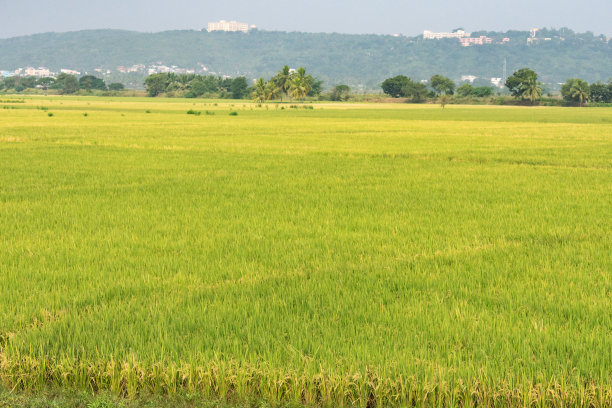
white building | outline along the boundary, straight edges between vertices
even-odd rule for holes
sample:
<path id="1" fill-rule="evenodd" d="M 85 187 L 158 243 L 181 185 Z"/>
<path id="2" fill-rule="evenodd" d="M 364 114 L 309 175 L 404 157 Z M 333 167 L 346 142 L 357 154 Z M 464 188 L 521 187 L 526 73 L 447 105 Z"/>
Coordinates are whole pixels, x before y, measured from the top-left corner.
<path id="1" fill-rule="evenodd" d="M 234 21 L 228 21 L 222 20 L 218 22 L 212 22 L 208 23 L 207 31 L 210 32 L 216 31 L 233 32 L 242 32 L 246 33 L 251 30 L 256 28 L 256 26 L 247 24 L 248 23 L 242 23 Z"/>
<path id="2" fill-rule="evenodd" d="M 502 88 L 503 86 L 503 78 L 491 78 L 491 83 L 497 87 Z"/>
<path id="3" fill-rule="evenodd" d="M 44 77 L 48 77 L 52 76 L 52 75 L 51 71 L 47 68 L 43 67 L 35 68 L 31 67 L 27 67 L 22 73 L 26 76 L 37 77 L 41 78 Z"/>
<path id="4" fill-rule="evenodd" d="M 459 38 L 459 40 L 462 46 L 467 47 L 473 45 L 493 44 L 493 39 L 485 36 L 481 36 L 477 38 Z"/>
<path id="5" fill-rule="evenodd" d="M 461 81 L 463 82 L 467 82 L 474 83 L 474 81 L 479 77 L 472 75 L 462 75 L 461 77 Z"/>
<path id="6" fill-rule="evenodd" d="M 80 75 L 81 73 L 77 71 L 69 69 L 61 69 L 60 72 L 63 73 L 71 75 Z"/>
<path id="7" fill-rule="evenodd" d="M 446 32 L 434 32 L 425 30 L 423 34 L 423 39 L 435 39 L 458 38 L 467 38 L 471 36 L 471 33 L 468 33 L 462 30 L 457 31 L 452 33 Z"/>

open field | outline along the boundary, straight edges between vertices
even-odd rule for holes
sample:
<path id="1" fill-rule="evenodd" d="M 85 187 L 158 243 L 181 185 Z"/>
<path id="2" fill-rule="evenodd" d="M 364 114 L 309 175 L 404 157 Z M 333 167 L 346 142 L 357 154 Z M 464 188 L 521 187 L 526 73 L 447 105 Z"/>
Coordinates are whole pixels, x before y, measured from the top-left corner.
<path id="1" fill-rule="evenodd" d="M 205 101 L 1 96 L 0 100 L 0 384 L 10 390 L 105 390 L 121 396 L 197 394 L 220 400 L 316 405 L 401 406 L 493 406 L 566 405 L 605 407 L 612 403 L 612 109 L 383 105 L 315 104 L 313 109 Z"/>

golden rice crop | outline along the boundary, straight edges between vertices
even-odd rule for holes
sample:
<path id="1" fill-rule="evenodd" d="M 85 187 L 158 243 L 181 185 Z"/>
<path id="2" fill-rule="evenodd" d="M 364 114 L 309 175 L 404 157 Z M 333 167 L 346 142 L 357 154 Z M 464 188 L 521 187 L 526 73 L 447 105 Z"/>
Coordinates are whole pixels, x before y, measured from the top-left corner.
<path id="1" fill-rule="evenodd" d="M 0 111 L 0 382 L 8 390 L 87 390 L 94 393 L 109 391 L 124 397 L 192 393 L 219 400 L 326 406 L 566 406 L 603 407 L 612 405 L 612 193 L 612 111 L 604 108 L 584 109 L 448 106 L 313 104 L 304 110 L 282 105 L 163 99 L 3 96 Z"/>

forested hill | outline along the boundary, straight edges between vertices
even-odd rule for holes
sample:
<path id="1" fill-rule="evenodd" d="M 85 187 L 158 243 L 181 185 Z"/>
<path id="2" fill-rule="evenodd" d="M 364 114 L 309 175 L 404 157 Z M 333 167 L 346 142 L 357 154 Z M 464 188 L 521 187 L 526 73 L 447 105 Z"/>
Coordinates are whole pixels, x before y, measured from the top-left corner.
<path id="1" fill-rule="evenodd" d="M 485 78 L 502 77 L 504 60 L 507 59 L 507 73 L 526 66 L 536 69 L 544 83 L 560 83 L 571 77 L 579 77 L 589 81 L 606 80 L 612 76 L 612 41 L 590 33 L 578 34 L 568 29 L 556 30 L 541 30 L 534 41 L 528 43 L 529 33 L 516 31 L 503 33 L 489 32 L 473 33 L 472 37 L 486 35 L 493 39 L 493 44 L 464 47 L 455 39 L 425 40 L 421 37 L 399 37 L 376 35 L 353 35 L 254 31 L 250 33 L 211 33 L 196 31 L 172 31 L 157 33 L 143 33 L 114 30 L 93 30 L 64 33 L 49 33 L 0 40 L 0 70 L 14 70 L 20 67 L 47 67 L 55 71 L 64 68 L 92 72 L 95 68 L 117 72 L 117 66 L 147 65 L 156 64 L 181 67 L 202 72 L 203 67 L 216 74 L 254 78 L 261 76 L 268 77 L 286 63 L 292 67 L 305 66 L 314 75 L 324 80 L 327 86 L 341 83 L 375 89 L 385 78 L 403 73 L 417 80 L 428 78 L 434 74 L 442 74 L 458 81 L 464 74 Z M 510 38 L 509 42 L 500 45 L 503 38 Z"/>

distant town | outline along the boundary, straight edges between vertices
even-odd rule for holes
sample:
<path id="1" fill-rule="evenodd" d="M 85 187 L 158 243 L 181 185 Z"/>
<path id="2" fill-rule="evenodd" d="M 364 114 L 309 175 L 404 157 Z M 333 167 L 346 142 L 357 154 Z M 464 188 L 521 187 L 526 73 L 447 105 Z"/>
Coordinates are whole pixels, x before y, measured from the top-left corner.
<path id="1" fill-rule="evenodd" d="M 153 64 L 137 64 L 130 66 L 117 66 L 115 70 L 97 68 L 90 72 L 82 72 L 71 69 L 63 68 L 58 71 L 53 71 L 46 67 L 31 67 L 19 68 L 13 71 L 5 70 L 0 71 L 0 75 L 5 78 L 14 76 L 23 77 L 34 77 L 38 78 L 55 77 L 62 73 L 78 76 L 81 75 L 109 75 L 113 73 L 128 74 L 134 73 L 139 74 L 150 75 L 158 73 L 192 74 L 201 73 L 212 75 L 227 76 L 210 71 L 205 65 L 200 63 L 196 69 L 183 68 L 175 65 L 169 66 L 165 65 L 161 62 Z"/>

